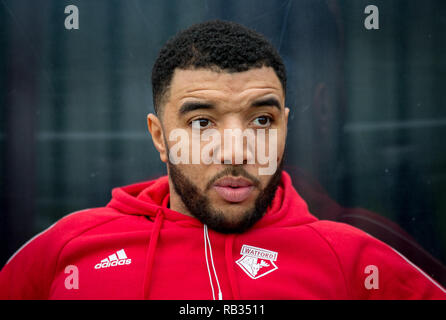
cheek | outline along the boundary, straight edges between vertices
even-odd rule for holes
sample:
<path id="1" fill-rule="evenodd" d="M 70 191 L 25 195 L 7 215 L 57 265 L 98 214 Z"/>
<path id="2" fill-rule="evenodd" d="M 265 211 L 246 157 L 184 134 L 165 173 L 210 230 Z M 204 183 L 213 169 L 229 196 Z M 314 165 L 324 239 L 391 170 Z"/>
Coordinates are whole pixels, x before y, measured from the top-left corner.
<path id="1" fill-rule="evenodd" d="M 270 151 L 272 151 L 276 156 L 277 154 L 277 159 L 281 159 L 283 155 L 286 143 L 286 131 L 283 129 L 276 128 L 275 134 L 270 133 L 266 135 L 266 139 L 265 140 L 261 139 L 257 141 L 263 144 L 261 150 L 266 150 L 266 154 L 270 155 L 271 158 Z M 271 150 L 269 149 L 274 148 Z"/>
<path id="2" fill-rule="evenodd" d="M 278 158 L 282 158 L 284 151 L 286 143 L 286 134 L 283 134 L 278 137 Z"/>
<path id="3" fill-rule="evenodd" d="M 187 164 L 181 164 L 183 165 L 178 165 L 176 166 L 186 178 L 202 191 L 205 189 L 206 184 L 209 179 L 206 172 L 206 167 L 201 165 Z"/>
<path id="4" fill-rule="evenodd" d="M 272 177 L 271 175 L 261 175 L 257 177 L 259 180 L 261 185 L 258 191 L 260 192 L 260 191 L 264 190 L 270 181 Z"/>
<path id="5" fill-rule="evenodd" d="M 277 131 L 277 152 L 278 158 L 282 158 L 284 151 L 286 143 L 287 133 L 287 127 L 286 122 L 281 124 Z"/>

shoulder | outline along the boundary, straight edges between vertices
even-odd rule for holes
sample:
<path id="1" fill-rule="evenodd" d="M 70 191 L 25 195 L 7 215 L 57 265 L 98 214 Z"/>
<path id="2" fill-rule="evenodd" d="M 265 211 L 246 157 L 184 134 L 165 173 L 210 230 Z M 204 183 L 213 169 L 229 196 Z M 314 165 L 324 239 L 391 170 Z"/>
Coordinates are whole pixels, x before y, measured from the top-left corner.
<path id="1" fill-rule="evenodd" d="M 127 216 L 119 212 L 114 209 L 105 207 L 100 207 L 96 208 L 91 208 L 77 211 L 69 214 L 61 218 L 43 232 L 53 232 L 61 230 L 65 231 L 69 231 L 69 233 L 73 234 L 85 231 L 85 230 L 93 228 L 99 225 Z"/>
<path id="2" fill-rule="evenodd" d="M 357 244 L 383 244 L 381 241 L 375 238 L 363 231 L 357 228 L 342 222 L 337 222 L 326 220 L 319 220 L 314 222 L 306 225 L 327 242 L 335 246 L 339 246 Z"/>
<path id="3" fill-rule="evenodd" d="M 389 245 L 365 232 L 357 228 L 345 223 L 322 220 L 318 221 L 308 225 L 319 237 L 323 239 L 326 243 L 336 255 L 345 267 L 352 265 L 356 266 L 361 265 L 367 266 L 376 264 L 385 265 L 388 270 L 391 270 L 402 265 L 409 265 L 414 266 L 409 260 L 396 250 Z"/>
<path id="4" fill-rule="evenodd" d="M 29 240 L 12 255 L 0 272 L 0 299 L 47 299 L 60 254 L 65 246 L 71 241 L 84 233 L 101 225 L 126 216 L 110 208 L 94 208 L 74 212 L 65 216 Z"/>
<path id="5" fill-rule="evenodd" d="M 113 209 L 105 207 L 100 207 L 96 208 L 91 208 L 73 212 L 64 216 L 47 228 L 34 236 L 21 246 L 9 259 L 6 264 L 13 260 L 18 255 L 24 251 L 28 251 L 33 252 L 37 249 L 43 249 L 53 251 L 57 250 L 67 242 L 86 231 L 94 228 L 108 222 L 124 217 L 124 215 Z"/>
<path id="6" fill-rule="evenodd" d="M 344 223 L 322 220 L 306 225 L 321 237 L 336 256 L 343 273 L 350 288 L 353 297 L 372 299 L 444 299 L 446 292 L 439 284 L 402 254 L 390 246 L 359 229 Z M 367 286 L 367 282 L 371 275 L 371 269 L 376 277 L 376 287 Z"/>

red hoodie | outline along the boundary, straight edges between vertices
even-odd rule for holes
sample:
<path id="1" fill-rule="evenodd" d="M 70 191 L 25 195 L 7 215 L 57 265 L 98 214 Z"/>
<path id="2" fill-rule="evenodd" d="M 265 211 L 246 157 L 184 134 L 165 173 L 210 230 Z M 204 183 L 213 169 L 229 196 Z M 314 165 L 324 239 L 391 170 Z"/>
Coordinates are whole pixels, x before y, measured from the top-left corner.
<path id="1" fill-rule="evenodd" d="M 310 214 L 306 204 L 293 188 L 289 175 L 283 172 L 282 180 L 272 204 L 263 218 L 244 234 L 221 234 L 207 228 L 197 220 L 169 209 L 169 189 L 167 176 L 151 181 L 114 189 L 111 202 L 105 207 L 85 210 L 68 215 L 28 242 L 9 260 L 0 273 L 0 299 L 247 299 L 446 299 L 446 291 L 403 256 L 387 245 L 357 229 L 345 224 L 319 220 Z"/>

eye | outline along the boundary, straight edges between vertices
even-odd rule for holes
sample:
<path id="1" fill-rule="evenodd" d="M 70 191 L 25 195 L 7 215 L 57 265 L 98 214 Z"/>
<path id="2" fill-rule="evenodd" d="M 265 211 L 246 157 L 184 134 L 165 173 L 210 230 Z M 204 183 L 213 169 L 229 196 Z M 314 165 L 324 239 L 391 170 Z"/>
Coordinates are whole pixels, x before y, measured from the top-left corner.
<path id="1" fill-rule="evenodd" d="M 197 126 L 198 126 L 199 129 L 203 129 L 207 128 L 211 125 L 211 121 L 207 119 L 203 118 L 199 118 L 199 119 L 192 120 L 191 123 L 190 123 L 192 127 Z"/>
<path id="2" fill-rule="evenodd" d="M 271 117 L 267 116 L 260 116 L 253 120 L 254 125 L 261 127 L 268 127 L 270 126 L 272 121 Z"/>

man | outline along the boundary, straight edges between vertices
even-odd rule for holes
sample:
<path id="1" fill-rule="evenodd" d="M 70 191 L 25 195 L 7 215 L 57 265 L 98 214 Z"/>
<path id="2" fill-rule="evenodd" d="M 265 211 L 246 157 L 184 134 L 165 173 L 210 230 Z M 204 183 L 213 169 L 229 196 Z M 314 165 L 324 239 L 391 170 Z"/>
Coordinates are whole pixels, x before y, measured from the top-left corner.
<path id="1" fill-rule="evenodd" d="M 107 207 L 83 210 L 65 217 L 26 244 L 7 262 L 0 275 L 0 297 L 14 299 L 445 299 L 446 291 L 403 256 L 385 244 L 359 230 L 344 224 L 318 220 L 310 214 L 306 204 L 293 187 L 289 175 L 282 170 L 289 110 L 285 105 L 286 74 L 284 64 L 276 51 L 264 37 L 235 23 L 212 21 L 193 26 L 175 36 L 161 50 L 152 72 L 153 97 L 156 114 L 147 115 L 148 128 L 161 160 L 167 164 L 168 177 L 114 189 Z"/>

